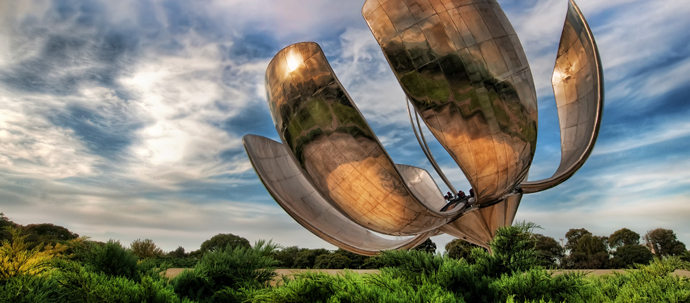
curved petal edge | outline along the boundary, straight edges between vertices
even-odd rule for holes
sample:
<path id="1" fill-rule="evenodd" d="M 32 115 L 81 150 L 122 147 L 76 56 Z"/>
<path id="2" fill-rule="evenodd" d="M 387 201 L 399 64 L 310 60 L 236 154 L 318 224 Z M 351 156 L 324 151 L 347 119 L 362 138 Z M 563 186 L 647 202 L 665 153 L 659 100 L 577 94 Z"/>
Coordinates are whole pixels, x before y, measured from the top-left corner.
<path id="1" fill-rule="evenodd" d="M 538 181 L 530 181 L 522 183 L 521 187 L 524 193 L 533 193 L 543 191 L 554 187 L 566 181 L 582 167 L 592 151 L 597 139 L 601 124 L 604 105 L 604 89 L 603 70 L 599 53 L 593 34 L 581 11 L 574 1 L 570 0 L 569 5 L 553 74 L 552 83 L 558 110 L 561 134 L 561 146 L 562 154 L 560 166 L 552 177 Z"/>
<path id="2" fill-rule="evenodd" d="M 414 248 L 433 235 L 437 231 L 426 232 L 410 238 L 398 240 L 385 239 L 360 226 L 344 216 L 330 205 L 310 183 L 305 177 L 289 155 L 289 151 L 285 145 L 261 136 L 248 135 L 243 138 L 244 147 L 257 174 L 268 191 L 282 208 L 295 220 L 306 229 L 322 239 L 338 247 L 354 253 L 371 256 L 385 250 Z"/>

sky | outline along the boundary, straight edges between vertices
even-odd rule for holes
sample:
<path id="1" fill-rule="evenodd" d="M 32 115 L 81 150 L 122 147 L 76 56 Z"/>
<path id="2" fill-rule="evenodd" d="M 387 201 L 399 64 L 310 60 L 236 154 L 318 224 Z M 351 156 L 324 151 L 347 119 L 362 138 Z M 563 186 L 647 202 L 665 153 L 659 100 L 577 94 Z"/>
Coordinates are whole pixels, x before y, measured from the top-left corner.
<path id="1" fill-rule="evenodd" d="M 360 12 L 364 0 L 116 0 L 0 0 L 0 211 L 19 224 L 52 223 L 99 241 L 119 240 L 124 244 L 147 237 L 168 252 L 182 245 L 187 251 L 198 249 L 202 242 L 219 233 L 232 233 L 254 241 L 265 238 L 286 246 L 336 249 L 303 228 L 280 208 L 257 179 L 240 141 L 245 134 L 256 134 L 279 140 L 268 110 L 264 88 L 264 72 L 271 58 L 286 45 L 310 40 L 321 44 L 335 72 L 396 163 L 432 169 L 415 140 L 407 117 L 404 95 Z M 625 226 L 641 234 L 658 227 L 674 230 L 681 241 L 690 245 L 690 79 L 690 6 L 686 1 L 582 0 L 577 1 L 591 26 L 600 49 L 605 74 L 606 102 L 599 140 L 588 162 L 568 181 L 554 189 L 524 197 L 515 220 L 533 222 L 544 228 L 536 231 L 559 240 L 570 228 L 583 228 L 604 237 Z M 567 6 L 567 0 L 498 0 L 521 38 L 534 75 L 539 101 L 539 129 L 537 150 L 529 180 L 538 180 L 553 175 L 561 159 L 557 112 L 550 81 Z M 433 139 L 430 145 L 441 166 L 458 189 L 470 189 L 460 169 Z M 453 237 L 442 235 L 432 239 L 441 250 Z"/>

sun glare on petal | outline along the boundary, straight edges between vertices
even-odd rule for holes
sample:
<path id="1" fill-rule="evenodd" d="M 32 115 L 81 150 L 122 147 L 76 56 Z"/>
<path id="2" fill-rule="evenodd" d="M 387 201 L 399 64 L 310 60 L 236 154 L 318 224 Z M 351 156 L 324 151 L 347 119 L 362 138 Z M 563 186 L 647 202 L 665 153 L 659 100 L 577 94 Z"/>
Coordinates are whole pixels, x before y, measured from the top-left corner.
<path id="1" fill-rule="evenodd" d="M 290 72 L 291 72 L 297 69 L 303 62 L 302 55 L 295 51 L 292 51 L 287 54 L 287 58 L 288 68 Z"/>

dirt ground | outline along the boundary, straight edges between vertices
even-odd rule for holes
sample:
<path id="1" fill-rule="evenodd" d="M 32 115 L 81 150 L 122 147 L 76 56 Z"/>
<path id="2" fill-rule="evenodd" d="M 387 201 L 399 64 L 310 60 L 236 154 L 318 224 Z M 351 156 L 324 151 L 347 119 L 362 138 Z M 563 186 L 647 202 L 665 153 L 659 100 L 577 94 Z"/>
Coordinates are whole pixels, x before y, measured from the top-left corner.
<path id="1" fill-rule="evenodd" d="M 272 280 L 271 285 L 274 286 L 282 281 L 282 276 L 290 276 L 309 271 L 316 271 L 332 275 L 336 275 L 343 272 L 345 270 L 328 270 L 324 269 L 318 270 L 294 269 L 277 269 L 276 272 L 278 276 Z M 624 273 L 625 270 L 576 270 L 578 271 L 589 273 L 587 275 L 599 276 L 611 274 L 614 272 Z M 179 268 L 168 269 L 165 275 L 169 278 L 174 278 L 186 269 Z M 350 270 L 353 272 L 361 274 L 374 274 L 380 272 L 377 270 Z M 675 274 L 682 277 L 690 278 L 690 271 L 676 271 Z M 558 275 L 568 272 L 577 271 L 575 270 L 557 270 L 552 273 Z"/>

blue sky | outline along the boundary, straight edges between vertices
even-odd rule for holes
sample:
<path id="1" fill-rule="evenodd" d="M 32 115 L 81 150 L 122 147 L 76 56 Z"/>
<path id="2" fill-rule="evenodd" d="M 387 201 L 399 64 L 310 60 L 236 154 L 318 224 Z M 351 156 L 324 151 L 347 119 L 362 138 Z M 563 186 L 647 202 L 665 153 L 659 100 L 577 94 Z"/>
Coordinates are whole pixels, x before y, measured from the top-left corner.
<path id="1" fill-rule="evenodd" d="M 0 210 L 20 224 L 51 222 L 101 241 L 113 238 L 128 243 L 138 238 L 150 238 L 167 251 L 181 245 L 191 251 L 217 233 L 235 233 L 251 240 L 271 239 L 286 246 L 334 248 L 295 223 L 271 198 L 254 173 L 242 148 L 241 136 L 250 133 L 278 139 L 266 104 L 263 79 L 266 66 L 276 52 L 293 42 L 314 41 L 322 45 L 336 73 L 396 162 L 431 169 L 409 128 L 403 94 L 360 13 L 363 1 L 303 0 L 123 0 L 119 1 L 39 0 L 0 0 Z M 559 240 L 571 228 L 585 228 L 598 235 L 608 235 L 624 226 L 642 234 L 656 227 L 672 228 L 683 242 L 690 245 L 690 100 L 690 6 L 681 1 L 583 0 L 578 2 L 595 33 L 605 69 L 606 103 L 600 140 L 586 165 L 570 180 L 553 190 L 524 197 L 516 219 L 541 224 L 543 233 Z M 539 98 L 539 143 L 529 179 L 549 177 L 558 167 L 560 156 L 558 122 L 550 80 L 567 4 L 566 0 L 499 0 L 522 40 L 533 71 Z M 457 188 L 470 188 L 461 171 L 434 141 L 431 148 Z M 447 235 L 432 238 L 440 248 L 452 239 Z"/>

